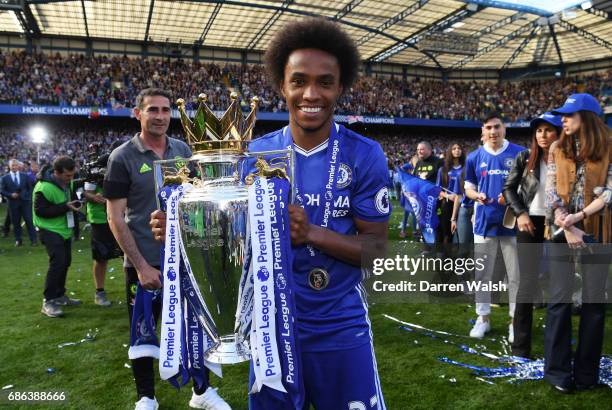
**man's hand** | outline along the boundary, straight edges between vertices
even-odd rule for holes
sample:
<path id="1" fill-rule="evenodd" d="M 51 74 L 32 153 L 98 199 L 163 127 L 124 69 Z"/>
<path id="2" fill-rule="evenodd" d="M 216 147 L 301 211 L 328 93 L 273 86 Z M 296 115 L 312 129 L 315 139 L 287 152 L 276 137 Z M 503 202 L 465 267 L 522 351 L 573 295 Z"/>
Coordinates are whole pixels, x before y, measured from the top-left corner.
<path id="1" fill-rule="evenodd" d="M 79 211 L 82 205 L 81 201 L 77 200 L 76 200 L 69 202 L 66 204 L 68 208 L 72 210 L 73 211 Z"/>
<path id="2" fill-rule="evenodd" d="M 302 207 L 295 205 L 289 205 L 288 207 L 290 222 L 290 233 L 293 246 L 294 245 L 300 245 L 304 244 L 308 242 L 308 235 L 309 235 L 311 226 L 305 211 Z"/>
<path id="3" fill-rule="evenodd" d="M 166 221 L 166 214 L 160 210 L 156 210 L 151 213 L 150 220 L 150 225 L 154 239 L 163 243 L 165 241 Z"/>
<path id="4" fill-rule="evenodd" d="M 11 194 L 11 198 L 15 199 L 19 198 L 19 193 L 15 193 L 17 192 Z"/>
<path id="5" fill-rule="evenodd" d="M 444 191 L 441 191 L 439 195 L 439 200 L 443 200 L 445 199 L 449 201 L 454 201 L 455 197 L 455 194 L 451 193 L 448 193 Z"/>
<path id="6" fill-rule="evenodd" d="M 497 200 L 500 205 L 505 206 L 506 204 L 505 198 L 504 198 L 503 194 L 500 193 L 498 196 Z"/>
<path id="7" fill-rule="evenodd" d="M 486 193 L 480 192 L 480 194 L 479 192 L 474 200 L 480 204 L 482 205 L 486 205 L 487 203 L 487 197 Z"/>
<path id="8" fill-rule="evenodd" d="M 529 216 L 527 212 L 523 212 L 517 219 L 517 224 L 520 232 L 527 232 L 532 236 L 536 235 L 535 234 L 535 227 Z"/>
<path id="9" fill-rule="evenodd" d="M 451 234 L 454 234 L 457 228 L 457 221 L 455 220 L 451 220 Z"/>
<path id="10" fill-rule="evenodd" d="M 144 289 L 152 290 L 161 288 L 161 279 L 160 281 L 161 274 L 159 270 L 147 264 L 141 270 L 137 269 L 138 278 L 141 285 Z"/>
<path id="11" fill-rule="evenodd" d="M 101 193 L 95 193 L 97 194 L 93 195 L 90 197 L 91 201 L 95 202 L 95 203 L 103 205 L 106 204 L 106 198 L 103 197 Z"/>

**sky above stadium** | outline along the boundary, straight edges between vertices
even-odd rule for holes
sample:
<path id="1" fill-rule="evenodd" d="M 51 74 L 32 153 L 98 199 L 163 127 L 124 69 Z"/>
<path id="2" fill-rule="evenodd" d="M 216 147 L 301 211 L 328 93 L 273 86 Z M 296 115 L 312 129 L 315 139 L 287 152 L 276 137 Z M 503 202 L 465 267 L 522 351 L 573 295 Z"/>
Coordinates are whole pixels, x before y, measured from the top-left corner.
<path id="1" fill-rule="evenodd" d="M 587 0 L 474 0 L 474 2 L 493 6 L 497 4 L 505 8 L 518 9 L 526 9 L 527 12 L 530 9 L 536 9 L 553 14 L 569 8 L 579 6 Z"/>
<path id="2" fill-rule="evenodd" d="M 555 13 L 580 4 L 586 0 L 579 0 L 581 1 L 573 0 L 517 0 L 512 2 L 537 8 Z"/>

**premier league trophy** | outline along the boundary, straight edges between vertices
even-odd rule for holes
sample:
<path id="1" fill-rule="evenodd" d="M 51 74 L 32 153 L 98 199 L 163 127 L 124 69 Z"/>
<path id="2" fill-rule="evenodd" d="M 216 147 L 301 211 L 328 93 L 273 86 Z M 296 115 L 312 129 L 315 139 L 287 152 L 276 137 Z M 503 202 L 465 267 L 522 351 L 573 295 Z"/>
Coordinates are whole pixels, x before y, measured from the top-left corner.
<path id="1" fill-rule="evenodd" d="M 258 99 L 254 97 L 247 117 L 243 115 L 237 95 L 232 92 L 230 105 L 220 119 L 206 104 L 206 95 L 199 95 L 199 106 L 191 120 L 182 99 L 176 101 L 186 138 L 194 153 L 193 157 L 169 168 L 166 160 L 156 164 L 156 184 L 160 188 L 158 178 L 163 178 L 163 184 L 176 186 L 186 182 L 191 184 L 190 189 L 185 189 L 176 205 L 177 225 L 179 229 L 186 269 L 185 278 L 181 278 L 186 298 L 201 327 L 212 342 L 212 346 L 205 348 L 204 359 L 210 363 L 231 364 L 249 360 L 251 356 L 249 341 L 253 293 L 253 287 L 248 278 L 248 268 L 244 269 L 249 250 L 248 205 L 248 183 L 253 181 L 253 176 L 283 177 L 288 179 L 287 172 L 291 170 L 292 152 L 288 150 L 251 154 L 246 152 L 247 144 L 251 139 L 256 117 Z M 166 236 L 166 253 L 170 249 Z M 259 170 L 249 175 L 251 168 Z M 171 216 L 170 201 L 167 214 Z M 275 158 L 270 162 L 270 155 Z"/>

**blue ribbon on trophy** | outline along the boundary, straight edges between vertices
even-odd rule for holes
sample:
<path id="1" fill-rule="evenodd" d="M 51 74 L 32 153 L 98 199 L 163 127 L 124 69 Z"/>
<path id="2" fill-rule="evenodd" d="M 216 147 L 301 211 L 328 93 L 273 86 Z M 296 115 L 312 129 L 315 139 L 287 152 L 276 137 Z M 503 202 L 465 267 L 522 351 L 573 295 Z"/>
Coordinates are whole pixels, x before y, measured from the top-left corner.
<path id="1" fill-rule="evenodd" d="M 302 409 L 304 402 L 305 390 L 301 374 L 301 362 L 294 318 L 294 314 L 296 310 L 294 293 L 295 285 L 292 269 L 293 263 L 293 255 L 291 249 L 290 227 L 289 216 L 287 207 L 290 190 L 289 182 L 285 180 L 279 180 L 280 187 L 279 194 L 274 202 L 276 209 L 280 210 L 279 214 L 282 219 L 279 228 L 276 222 L 272 224 L 272 240 L 275 257 L 277 253 L 277 249 L 281 250 L 277 257 L 281 260 L 274 263 L 275 291 L 277 306 L 277 320 L 279 332 L 278 337 L 281 348 L 280 358 L 282 367 L 284 385 L 296 409 Z"/>
<path id="2" fill-rule="evenodd" d="M 161 248 L 161 264 L 163 287 L 163 301 L 161 319 L 161 328 L 159 360 L 160 377 L 164 380 L 168 380 L 176 387 L 185 385 L 192 377 L 199 388 L 205 382 L 204 367 L 207 367 L 216 374 L 221 376 L 221 369 L 220 365 L 207 362 L 203 359 L 204 354 L 212 344 L 211 340 L 197 323 L 197 318 L 190 299 L 195 298 L 195 293 L 189 279 L 190 265 L 185 255 L 180 232 L 178 217 L 178 203 L 184 192 L 190 188 L 190 184 L 164 186 L 159 193 L 161 209 L 165 211 L 167 216 L 166 238 L 164 247 Z M 180 375 L 181 383 L 177 382 Z"/>
<path id="3" fill-rule="evenodd" d="M 128 356 L 131 360 L 146 357 L 159 358 L 159 343 L 157 338 L 155 321 L 152 308 L 154 300 L 161 296 L 159 291 L 152 291 L 144 289 L 138 283 L 136 291 L 133 309 L 130 336 L 130 346 L 128 352 Z"/>
<path id="4" fill-rule="evenodd" d="M 190 374 L 194 379 L 198 387 L 201 387 L 204 380 L 204 367 L 206 367 L 219 377 L 222 377 L 221 365 L 205 360 L 204 355 L 215 343 L 204 330 L 199 322 L 194 306 L 198 306 L 199 302 L 196 293 L 197 291 L 190 279 L 192 275 L 192 269 L 186 254 L 185 248 L 181 239 L 179 246 L 181 255 L 181 265 L 183 268 L 180 273 L 181 277 L 182 291 L 187 313 L 184 322 L 188 324 L 188 332 L 184 333 L 187 340 L 183 343 L 184 353 L 188 359 L 188 369 Z M 204 306 L 205 311 L 207 312 L 206 306 Z"/>
<path id="5" fill-rule="evenodd" d="M 254 379 L 250 390 L 252 394 L 264 395 L 270 394 L 282 401 L 287 394 L 294 408 L 301 409 L 304 401 L 304 388 L 301 376 L 301 367 L 294 322 L 295 303 L 294 298 L 294 282 L 291 269 L 292 260 L 288 211 L 286 207 L 289 197 L 290 188 L 288 180 L 276 178 L 255 177 L 254 183 L 249 187 L 249 219 L 251 247 L 244 267 L 250 272 L 249 279 L 242 283 L 245 288 L 249 287 L 248 282 L 252 281 L 253 296 L 250 335 Z M 243 311 L 248 310 L 249 302 L 245 300 L 245 305 L 239 308 Z M 246 293 L 242 288 L 241 295 Z"/>

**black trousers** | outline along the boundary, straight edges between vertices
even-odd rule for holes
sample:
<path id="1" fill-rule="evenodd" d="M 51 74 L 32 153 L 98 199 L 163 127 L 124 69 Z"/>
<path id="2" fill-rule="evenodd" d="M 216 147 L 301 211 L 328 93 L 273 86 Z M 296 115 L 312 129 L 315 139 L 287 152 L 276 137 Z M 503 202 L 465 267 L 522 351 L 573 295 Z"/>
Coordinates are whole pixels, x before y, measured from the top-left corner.
<path id="1" fill-rule="evenodd" d="M 149 357 L 144 357 L 131 360 L 133 373 L 135 381 L 137 393 L 139 399 L 145 396 L 152 399 L 155 395 L 155 371 L 153 358 Z M 126 294 L 130 327 L 132 320 L 136 292 L 138 284 L 138 277 L 136 269 L 132 267 L 124 267 L 126 283 Z M 157 326 L 162 308 L 162 302 L 161 298 L 157 298 L 153 306 L 153 312 L 157 328 Z M 209 386 L 209 372 L 206 368 L 205 375 L 205 379 L 202 388 L 198 388 L 194 383 L 194 389 L 197 394 L 202 394 Z"/>
<path id="2" fill-rule="evenodd" d="M 11 223 L 13 224 L 14 233 L 16 241 L 21 242 L 22 240 L 21 218 L 25 221 L 31 243 L 36 243 L 36 231 L 33 224 L 32 205 L 32 201 L 28 201 L 19 199 L 9 199 L 9 210 Z"/>
<path id="3" fill-rule="evenodd" d="M 550 259 L 550 299 L 547 312 L 545 335 L 545 360 L 544 379 L 550 383 L 556 385 L 569 386 L 573 383 L 585 386 L 589 386 L 598 383 L 599 367 L 603 343 L 605 315 L 605 287 L 608 268 L 611 258 L 609 254 L 601 253 L 592 255 L 585 251 L 578 255 L 573 251 L 569 251 L 566 244 L 551 244 L 549 255 Z M 578 260 L 582 277 L 583 304 L 581 310 L 577 344 L 572 368 L 572 345 L 571 299 L 574 280 L 574 258 Z"/>
<path id="4" fill-rule="evenodd" d="M 439 224 L 436 233 L 436 242 L 443 244 L 451 244 L 453 241 L 453 235 L 451 231 L 451 221 L 454 202 L 446 200 L 442 200 L 440 203 L 439 208 L 441 211 L 439 220 Z"/>
<path id="5" fill-rule="evenodd" d="M 61 235 L 44 229 L 40 229 L 40 239 L 46 249 L 49 259 L 49 265 L 46 277 L 44 293 L 45 300 L 49 300 L 58 298 L 64 295 L 66 290 L 65 286 L 68 269 L 71 263 L 71 239 L 64 239 Z"/>
<path id="6" fill-rule="evenodd" d="M 7 210 L 3 226 L 3 235 L 7 237 L 10 231 L 11 222 L 10 215 L 10 211 L 7 205 Z"/>
<path id="7" fill-rule="evenodd" d="M 540 272 L 540 264 L 543 254 L 543 249 L 545 222 L 545 216 L 530 216 L 531 220 L 535 227 L 535 233 L 533 237 L 527 232 L 517 231 L 517 243 L 519 259 L 520 278 L 513 323 L 514 331 L 514 341 L 512 344 L 512 351 L 513 355 L 521 357 L 530 357 L 531 353 L 531 347 L 533 316 L 533 304 L 541 299 L 541 292 L 538 281 Z"/>

